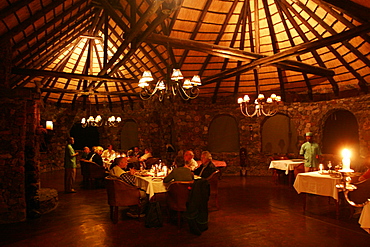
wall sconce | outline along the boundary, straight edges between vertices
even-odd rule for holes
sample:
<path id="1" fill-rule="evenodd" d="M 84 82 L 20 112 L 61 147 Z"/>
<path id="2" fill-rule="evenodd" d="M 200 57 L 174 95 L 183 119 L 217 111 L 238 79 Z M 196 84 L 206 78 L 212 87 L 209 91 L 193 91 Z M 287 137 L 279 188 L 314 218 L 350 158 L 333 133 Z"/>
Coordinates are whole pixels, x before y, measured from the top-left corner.
<path id="1" fill-rule="evenodd" d="M 46 121 L 46 129 L 49 130 L 53 130 L 53 122 L 51 121 Z"/>

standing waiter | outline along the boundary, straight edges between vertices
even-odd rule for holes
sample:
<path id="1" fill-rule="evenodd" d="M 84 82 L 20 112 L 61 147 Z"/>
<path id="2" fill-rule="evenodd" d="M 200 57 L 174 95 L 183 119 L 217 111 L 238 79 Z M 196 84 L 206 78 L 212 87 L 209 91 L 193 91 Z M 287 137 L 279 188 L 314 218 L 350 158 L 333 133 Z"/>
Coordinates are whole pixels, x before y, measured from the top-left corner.
<path id="1" fill-rule="evenodd" d="M 77 168 L 76 161 L 76 157 L 78 154 L 78 152 L 75 152 L 72 146 L 73 143 L 74 145 L 74 138 L 70 136 L 67 140 L 67 144 L 65 150 L 65 158 L 64 162 L 65 172 L 65 193 L 75 193 L 77 192 L 73 189 L 73 185 L 75 181 L 76 173 L 76 166 Z"/>

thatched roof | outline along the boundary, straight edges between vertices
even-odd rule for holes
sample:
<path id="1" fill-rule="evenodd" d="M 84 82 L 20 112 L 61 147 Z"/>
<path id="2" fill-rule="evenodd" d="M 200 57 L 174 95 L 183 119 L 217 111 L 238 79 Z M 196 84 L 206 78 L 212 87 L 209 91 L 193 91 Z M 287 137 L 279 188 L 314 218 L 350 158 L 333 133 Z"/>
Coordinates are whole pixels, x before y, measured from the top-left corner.
<path id="1" fill-rule="evenodd" d="M 156 0 L 5 0 L 0 2 L 0 28 L 1 42 L 12 49 L 12 73 L 9 88 L 33 87 L 41 91 L 45 102 L 76 104 L 77 101 L 90 99 L 93 103 L 124 104 L 140 100 L 138 81 L 145 70 L 151 71 L 155 79 L 165 78 L 171 68 L 179 67 L 186 78 L 196 74 L 200 75 L 203 83 L 200 89 L 200 97 L 210 97 L 215 102 L 223 96 L 239 97 L 247 93 L 253 95 L 257 92 L 280 94 L 285 101 L 302 100 L 315 100 L 367 93 L 370 79 L 370 4 L 364 0 Z"/>

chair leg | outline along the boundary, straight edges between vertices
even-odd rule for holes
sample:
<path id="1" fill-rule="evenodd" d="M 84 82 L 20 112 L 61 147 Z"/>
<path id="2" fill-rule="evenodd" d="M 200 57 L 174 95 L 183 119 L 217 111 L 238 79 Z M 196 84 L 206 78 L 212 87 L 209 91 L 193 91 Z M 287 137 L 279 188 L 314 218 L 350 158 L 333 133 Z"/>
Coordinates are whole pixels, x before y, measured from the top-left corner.
<path id="1" fill-rule="evenodd" d="M 110 218 L 113 222 L 113 206 L 110 206 Z"/>
<path id="2" fill-rule="evenodd" d="M 115 225 L 118 221 L 118 206 L 114 206 L 113 221 L 113 222 Z"/>
<path id="3" fill-rule="evenodd" d="M 177 220 L 178 232 L 180 232 L 181 226 L 181 211 L 177 211 Z"/>

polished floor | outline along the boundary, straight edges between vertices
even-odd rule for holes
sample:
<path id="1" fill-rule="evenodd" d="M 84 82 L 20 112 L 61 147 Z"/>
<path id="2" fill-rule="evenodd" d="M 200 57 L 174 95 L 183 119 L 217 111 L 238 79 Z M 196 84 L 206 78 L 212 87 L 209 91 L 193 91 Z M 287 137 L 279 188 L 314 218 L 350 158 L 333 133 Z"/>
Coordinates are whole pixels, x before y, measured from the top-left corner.
<path id="1" fill-rule="evenodd" d="M 200 236 L 192 235 L 185 223 L 179 233 L 176 226 L 166 220 L 163 227 L 157 229 L 145 227 L 143 219 L 139 220 L 126 217 L 123 209 L 118 223 L 114 224 L 110 221 L 105 189 L 86 189 L 78 188 L 78 194 L 63 194 L 63 171 L 42 174 L 42 187 L 49 188 L 56 188 L 59 192 L 59 205 L 55 210 L 38 218 L 15 224 L 0 225 L 0 246 L 124 246 L 273 246 L 370 246 L 370 235 L 360 228 L 356 218 L 349 218 L 349 210 L 345 205 L 341 209 L 341 214 L 338 221 L 335 216 L 335 204 L 326 197 L 308 196 L 307 205 L 307 212 L 303 212 L 302 196 L 297 194 L 293 188 L 286 184 L 274 185 L 269 177 L 223 177 L 220 181 L 219 188 L 220 210 L 209 212 L 209 229 Z M 163 211 L 166 218 L 165 206 L 162 200 Z M 77 185 L 81 180 L 80 172 Z"/>

